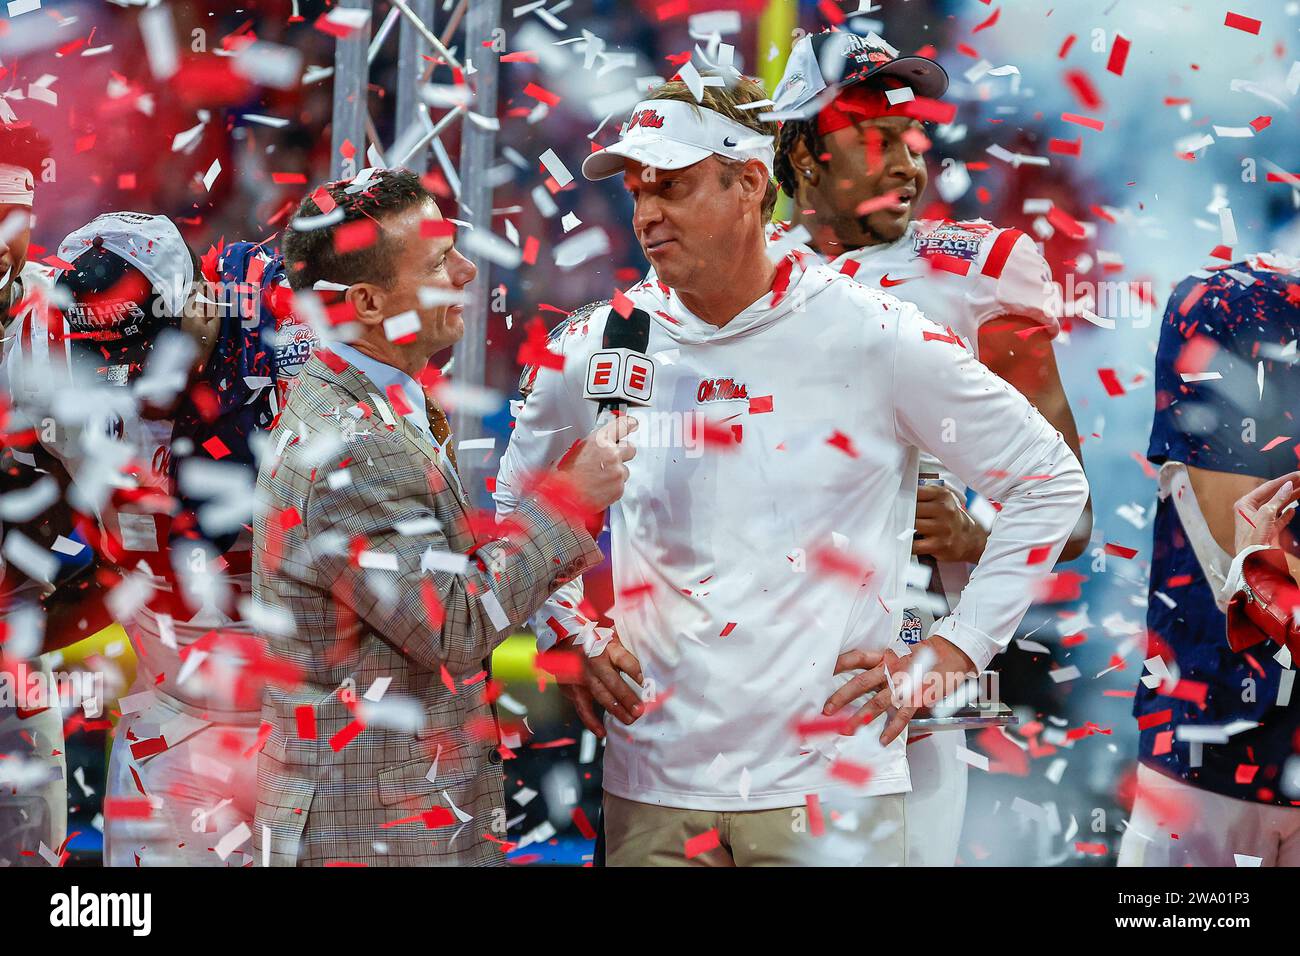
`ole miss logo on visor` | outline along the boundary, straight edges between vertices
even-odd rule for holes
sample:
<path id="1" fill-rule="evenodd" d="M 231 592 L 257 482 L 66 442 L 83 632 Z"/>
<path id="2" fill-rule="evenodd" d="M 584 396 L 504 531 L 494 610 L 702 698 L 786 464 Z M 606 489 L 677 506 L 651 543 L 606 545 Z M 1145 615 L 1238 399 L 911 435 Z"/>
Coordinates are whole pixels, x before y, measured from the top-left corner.
<path id="1" fill-rule="evenodd" d="M 654 109 L 644 109 L 633 114 L 628 123 L 627 129 L 630 131 L 638 126 L 646 128 L 662 128 L 664 124 L 664 117 Z"/>

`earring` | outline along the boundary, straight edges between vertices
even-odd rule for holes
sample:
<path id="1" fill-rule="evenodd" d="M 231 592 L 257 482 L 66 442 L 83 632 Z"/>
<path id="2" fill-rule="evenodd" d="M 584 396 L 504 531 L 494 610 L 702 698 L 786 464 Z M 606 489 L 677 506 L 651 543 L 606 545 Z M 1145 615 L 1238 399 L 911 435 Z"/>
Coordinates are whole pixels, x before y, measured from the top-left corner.
<path id="1" fill-rule="evenodd" d="M 802 172 L 805 178 L 812 178 L 812 173 L 810 169 L 804 168 Z"/>

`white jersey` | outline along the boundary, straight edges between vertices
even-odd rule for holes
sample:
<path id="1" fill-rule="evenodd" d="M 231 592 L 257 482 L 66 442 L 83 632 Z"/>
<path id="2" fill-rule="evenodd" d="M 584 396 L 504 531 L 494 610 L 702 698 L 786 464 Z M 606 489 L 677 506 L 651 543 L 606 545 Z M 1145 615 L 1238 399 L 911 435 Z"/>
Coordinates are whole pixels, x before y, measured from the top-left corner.
<path id="1" fill-rule="evenodd" d="M 1054 339 L 1060 332 L 1061 298 L 1049 266 L 1028 235 L 1016 229 L 997 227 L 986 221 L 914 220 L 896 242 L 863 247 L 840 254 L 828 265 L 864 284 L 885 291 L 917 306 L 927 318 L 952 330 L 978 358 L 980 328 L 992 319 L 1012 315 L 1039 322 L 1047 336 Z M 939 561 L 939 574 L 950 604 L 955 602 L 968 578 L 970 565 Z M 964 496 L 967 486 L 936 457 L 925 452 L 921 460 L 921 472 L 938 474 L 945 484 Z M 789 231 L 785 224 L 772 224 L 768 229 L 769 241 L 779 242 Z"/>
<path id="2" fill-rule="evenodd" d="M 904 608 L 920 449 L 940 447 L 956 473 L 1004 504 L 981 566 L 958 609 L 935 628 L 982 667 L 1009 639 L 1083 507 L 1087 488 L 1079 465 L 1062 441 L 1021 395 L 974 360 L 948 331 L 923 319 L 914 307 L 818 265 L 806 270 L 786 259 L 775 288 L 720 329 L 703 322 L 657 281 L 642 282 L 627 297 L 651 316 L 648 353 L 657 361 L 651 406 L 633 411 L 641 426 L 631 440 L 639 448 L 623 498 L 610 510 L 618 635 L 640 662 L 654 698 L 631 728 L 610 721 L 604 768 L 605 790 L 626 799 L 691 809 L 738 810 L 793 806 L 847 784 L 861 796 L 906 791 L 909 781 L 902 737 L 882 748 L 879 727 L 847 737 L 815 727 L 823 703 L 844 678 L 832 675 L 837 655 L 850 648 L 883 649 L 895 639 Z M 600 348 L 608 306 L 569 323 L 557 343 L 564 369 L 539 368 L 502 462 L 496 492 L 499 511 L 509 512 L 528 476 L 555 463 L 595 422 L 597 407 L 581 397 L 589 357 Z M 560 621 L 576 597 L 570 590 L 538 617 Z M 943 445 L 943 419 L 957 417 L 956 441 Z M 1046 561 L 1026 561 L 1027 542 L 1048 549 Z M 553 628 L 540 629 L 539 644 L 554 642 Z"/>

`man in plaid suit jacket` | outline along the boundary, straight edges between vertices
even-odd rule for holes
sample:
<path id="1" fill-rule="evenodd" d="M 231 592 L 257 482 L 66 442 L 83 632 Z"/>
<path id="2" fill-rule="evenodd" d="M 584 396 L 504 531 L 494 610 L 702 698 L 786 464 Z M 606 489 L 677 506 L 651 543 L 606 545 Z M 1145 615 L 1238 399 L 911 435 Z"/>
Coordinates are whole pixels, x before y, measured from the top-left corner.
<path id="1" fill-rule="evenodd" d="M 255 524 L 254 598 L 259 629 L 285 672 L 264 694 L 263 719 L 271 728 L 259 756 L 255 847 L 274 865 L 356 863 L 379 865 L 486 865 L 504 861 L 505 818 L 498 730 L 489 695 L 491 651 L 560 584 L 602 560 L 579 512 L 606 507 L 620 496 L 633 449 L 623 440 L 633 424 L 618 420 L 583 441 L 559 473 L 543 477 L 542 486 L 564 491 L 526 499 L 515 521 L 483 532 L 459 483 L 446 417 L 414 380 L 435 353 L 459 340 L 464 331 L 459 305 L 448 304 L 475 276 L 475 267 L 457 252 L 433 200 L 415 175 L 403 170 L 366 170 L 354 180 L 329 184 L 302 201 L 299 220 L 342 208 L 343 219 L 321 229 L 285 232 L 284 248 L 294 289 L 333 289 L 332 318 L 346 317 L 359 337 L 320 348 L 306 363 L 262 457 Z M 546 504 L 561 498 L 579 507 Z"/>

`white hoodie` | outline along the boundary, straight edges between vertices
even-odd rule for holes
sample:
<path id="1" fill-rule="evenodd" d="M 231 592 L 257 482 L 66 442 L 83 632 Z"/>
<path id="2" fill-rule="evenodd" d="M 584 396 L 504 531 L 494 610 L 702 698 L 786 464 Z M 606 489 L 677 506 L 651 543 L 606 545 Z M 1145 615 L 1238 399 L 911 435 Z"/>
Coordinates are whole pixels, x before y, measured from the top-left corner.
<path id="1" fill-rule="evenodd" d="M 632 412 L 641 422 L 625 495 L 610 511 L 618 636 L 640 661 L 653 699 L 631 728 L 610 719 L 603 783 L 609 793 L 635 801 L 701 810 L 754 810 L 793 806 L 842 786 L 864 796 L 909 789 L 904 738 L 880 747 L 881 721 L 850 737 L 795 726 L 815 717 L 840 680 L 832 674 L 837 655 L 850 648 L 883 649 L 898 635 L 911 540 L 920 449 L 941 449 L 943 460 L 964 480 L 1003 505 L 982 561 L 956 610 L 933 629 L 964 650 L 981 669 L 1006 644 L 1082 510 L 1088 492 L 1084 475 L 1067 446 L 1025 399 L 913 307 L 818 264 L 805 270 L 789 256 L 778 271 L 777 293 L 766 294 L 719 330 L 696 317 L 663 284 L 644 281 L 627 296 L 652 316 L 648 351 L 657 363 L 651 407 Z M 565 367 L 539 370 L 501 465 L 496 491 L 499 511 L 508 513 L 526 476 L 550 466 L 593 427 L 598 408 L 581 397 L 588 358 L 601 344 L 607 305 L 569 323 L 556 342 Z M 708 419 L 707 434 L 734 441 L 700 446 L 680 440 L 684 421 Z M 571 591 L 538 619 L 563 618 Z"/>

